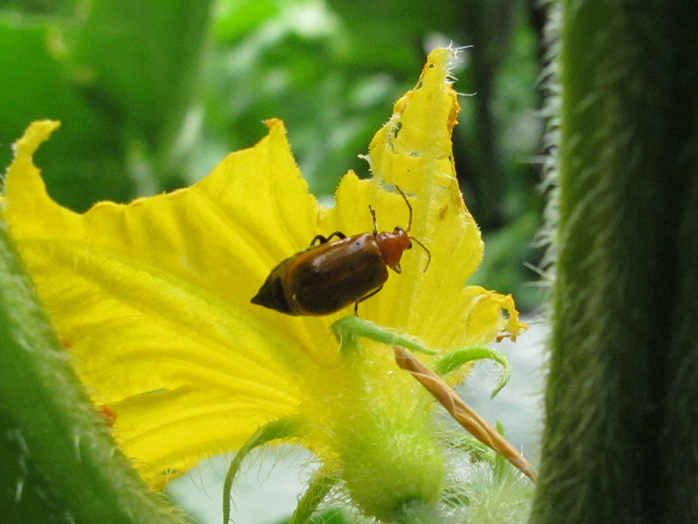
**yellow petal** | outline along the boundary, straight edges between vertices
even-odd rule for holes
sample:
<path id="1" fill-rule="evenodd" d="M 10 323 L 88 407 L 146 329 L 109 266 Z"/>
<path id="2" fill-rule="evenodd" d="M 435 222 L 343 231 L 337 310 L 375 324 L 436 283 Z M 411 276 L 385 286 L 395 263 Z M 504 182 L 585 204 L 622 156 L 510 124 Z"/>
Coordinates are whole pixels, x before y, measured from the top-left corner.
<path id="1" fill-rule="evenodd" d="M 111 405 L 117 412 L 115 431 L 129 455 L 158 474 L 166 469 L 190 467 L 201 457 L 237 447 L 262 423 L 295 412 L 303 397 L 297 376 L 302 375 L 321 351 L 308 332 L 296 330 L 290 317 L 275 318 L 273 324 L 266 321 L 267 313 L 248 304 L 269 266 L 315 233 L 316 205 L 291 156 L 282 124 L 273 120 L 269 135 L 253 148 L 228 156 L 207 179 L 187 190 L 138 200 L 126 206 L 103 201 L 81 216 L 53 203 L 30 156 L 58 125 L 51 122 L 35 122 L 17 144 L 15 161 L 9 170 L 6 185 L 5 216 L 54 323 L 70 348 L 77 371 L 98 403 Z"/>

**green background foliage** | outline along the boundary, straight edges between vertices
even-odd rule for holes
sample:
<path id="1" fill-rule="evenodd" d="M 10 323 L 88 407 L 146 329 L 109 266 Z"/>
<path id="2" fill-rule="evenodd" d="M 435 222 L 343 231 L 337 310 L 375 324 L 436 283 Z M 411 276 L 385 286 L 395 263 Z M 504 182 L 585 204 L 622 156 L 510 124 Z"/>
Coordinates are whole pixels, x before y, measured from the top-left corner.
<path id="1" fill-rule="evenodd" d="M 397 98 L 414 85 L 429 48 L 438 45 L 473 46 L 462 53 L 463 61 L 454 71 L 459 92 L 474 96 L 461 97 L 462 111 L 455 138 L 455 158 L 468 205 L 482 228 L 489 248 L 476 280 L 502 292 L 514 292 L 524 309 L 539 302 L 537 289 L 522 284 L 537 278 L 524 264 L 537 264 L 539 256 L 531 240 L 539 224 L 541 198 L 537 188 L 540 170 L 536 161 L 541 141 L 540 97 L 537 90 L 540 15 L 521 0 L 438 0 L 427 5 L 418 1 L 262 0 L 226 0 L 210 1 L 156 0 L 145 2 L 130 0 L 7 0 L 0 12 L 0 155 L 0 166 L 11 162 L 11 145 L 33 119 L 49 118 L 62 120 L 62 129 L 37 154 L 51 193 L 59 202 L 81 212 L 100 199 L 123 201 L 187 185 L 206 175 L 228 152 L 253 145 L 266 131 L 260 122 L 273 116 L 285 120 L 300 167 L 317 196 L 331 196 L 341 176 L 349 169 L 368 177 L 368 164 L 358 156 L 366 153 L 373 134 L 386 121 Z"/>

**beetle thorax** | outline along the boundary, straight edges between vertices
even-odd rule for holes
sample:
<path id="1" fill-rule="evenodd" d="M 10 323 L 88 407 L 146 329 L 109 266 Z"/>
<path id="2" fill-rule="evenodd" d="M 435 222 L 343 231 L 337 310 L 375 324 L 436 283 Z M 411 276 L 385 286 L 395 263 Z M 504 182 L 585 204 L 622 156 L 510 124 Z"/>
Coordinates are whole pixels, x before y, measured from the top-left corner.
<path id="1" fill-rule="evenodd" d="M 381 251 L 382 257 L 387 266 L 399 273 L 400 269 L 399 263 L 403 252 L 412 247 L 412 243 L 406 231 L 402 227 L 397 226 L 392 233 L 386 232 L 378 233 L 375 237 L 377 243 Z"/>

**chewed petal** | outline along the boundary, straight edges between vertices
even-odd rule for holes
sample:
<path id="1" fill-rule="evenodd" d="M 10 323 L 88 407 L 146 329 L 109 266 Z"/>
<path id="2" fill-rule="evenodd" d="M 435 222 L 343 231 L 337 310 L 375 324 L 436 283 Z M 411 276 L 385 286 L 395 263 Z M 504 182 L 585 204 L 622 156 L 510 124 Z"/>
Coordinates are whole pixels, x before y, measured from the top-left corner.
<path id="1" fill-rule="evenodd" d="M 405 191 L 419 194 L 430 199 L 441 189 L 453 189 L 455 180 L 451 136 L 459 109 L 456 92 L 452 89 L 449 80 L 449 65 L 456 53 L 453 49 L 438 49 L 430 53 L 417 86 L 396 102 L 391 120 L 375 135 L 370 147 L 370 162 L 374 176 L 389 184 L 400 184 Z"/>
<path id="2" fill-rule="evenodd" d="M 457 181 L 453 162 L 451 136 L 459 108 L 456 94 L 449 82 L 449 63 L 455 52 L 449 49 L 440 49 L 431 53 L 417 86 L 396 103 L 392 117 L 376 134 L 371 144 L 368 158 L 374 177 L 368 180 L 360 180 L 351 172 L 343 178 L 336 195 L 337 206 L 323 214 L 320 224 L 322 229 L 328 231 L 343 231 L 349 234 L 372 231 L 373 225 L 368 206 L 375 208 L 379 231 L 392 231 L 396 225 L 407 229 L 410 224 L 410 206 L 412 218 L 409 234 L 425 245 L 426 251 L 414 241 L 412 249 L 402 255 L 402 274 L 392 273 L 384 287 L 376 297 L 361 304 L 361 315 L 379 324 L 399 328 L 409 328 L 410 332 L 431 343 L 437 343 L 440 338 L 433 326 L 438 325 L 444 316 L 459 315 L 458 291 L 479 266 L 483 253 L 483 245 L 478 227 L 464 204 Z M 392 186 L 396 185 L 408 194 L 409 206 Z M 430 259 L 428 271 L 424 271 Z"/>
<path id="3" fill-rule="evenodd" d="M 502 295 L 477 286 L 469 286 L 464 290 L 463 299 L 469 305 L 463 309 L 460 328 L 467 333 L 467 344 L 489 343 L 495 340 L 499 340 L 504 336 L 509 336 L 513 340 L 526 329 L 527 325 L 519 320 L 519 315 L 515 308 L 513 298 L 509 295 Z"/>

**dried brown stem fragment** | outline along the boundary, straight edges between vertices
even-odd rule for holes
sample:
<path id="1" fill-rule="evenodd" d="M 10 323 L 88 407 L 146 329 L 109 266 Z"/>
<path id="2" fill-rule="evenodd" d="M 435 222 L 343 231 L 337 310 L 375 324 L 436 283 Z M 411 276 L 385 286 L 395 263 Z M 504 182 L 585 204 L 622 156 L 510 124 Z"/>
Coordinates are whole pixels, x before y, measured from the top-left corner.
<path id="1" fill-rule="evenodd" d="M 456 393 L 441 377 L 431 370 L 409 352 L 401 347 L 393 346 L 397 365 L 407 371 L 427 389 L 466 430 L 484 444 L 502 455 L 512 464 L 534 482 L 537 482 L 537 476 L 531 464 L 500 434 L 486 421 L 460 398 Z"/>

